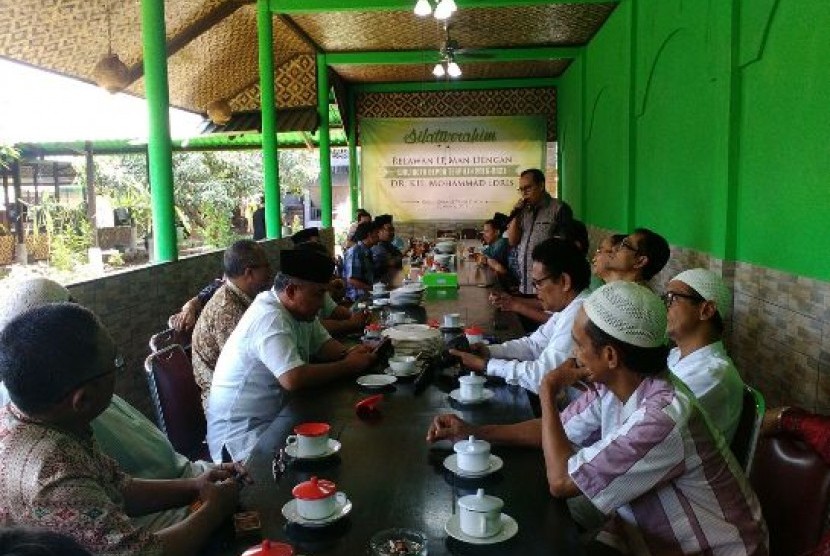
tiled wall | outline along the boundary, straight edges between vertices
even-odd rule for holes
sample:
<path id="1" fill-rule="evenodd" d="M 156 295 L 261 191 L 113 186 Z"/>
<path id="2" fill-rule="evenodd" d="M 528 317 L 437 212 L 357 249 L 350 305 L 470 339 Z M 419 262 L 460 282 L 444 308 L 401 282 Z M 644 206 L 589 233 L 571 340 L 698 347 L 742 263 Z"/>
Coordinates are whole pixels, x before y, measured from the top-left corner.
<path id="1" fill-rule="evenodd" d="M 830 283 L 740 262 L 728 262 L 698 251 L 672 246 L 672 256 L 666 267 L 651 283 L 656 291 L 662 291 L 669 280 L 683 270 L 695 267 L 708 268 L 720 274 L 733 291 L 733 317 L 727 324 L 727 347 L 745 381 L 761 391 L 769 406 L 798 405 L 813 411 L 830 413 Z M 610 231 L 590 227 L 591 245 L 595 247 Z"/>
<path id="2" fill-rule="evenodd" d="M 144 372 L 144 361 L 149 353 L 148 341 L 153 334 L 165 329 L 168 317 L 179 310 L 183 303 L 195 295 L 205 285 L 222 274 L 222 250 L 182 259 L 175 262 L 152 265 L 111 275 L 101 278 L 68 286 L 73 296 L 82 304 L 94 311 L 108 328 L 125 359 L 126 365 L 124 374 L 117 379 L 116 392 L 147 415 L 154 419 Z M 289 239 L 262 242 L 275 268 L 279 268 L 279 249 L 292 245 Z M 331 230 L 321 230 L 321 237 L 328 246 L 333 245 L 333 234 Z"/>

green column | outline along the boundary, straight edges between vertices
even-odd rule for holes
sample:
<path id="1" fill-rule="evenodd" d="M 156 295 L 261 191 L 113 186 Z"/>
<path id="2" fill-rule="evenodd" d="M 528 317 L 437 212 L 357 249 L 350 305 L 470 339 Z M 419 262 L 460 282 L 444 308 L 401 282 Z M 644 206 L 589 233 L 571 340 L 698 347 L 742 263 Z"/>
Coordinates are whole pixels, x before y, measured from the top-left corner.
<path id="1" fill-rule="evenodd" d="M 329 85 L 326 58 L 326 54 L 317 54 L 317 76 L 318 110 L 320 119 L 319 144 L 320 174 L 319 178 L 321 193 L 321 213 L 322 227 L 327 228 L 332 227 L 332 190 L 330 148 L 329 112 Z"/>
<path id="2" fill-rule="evenodd" d="M 280 238 L 282 234 L 281 207 L 277 145 L 276 99 L 274 83 L 273 36 L 273 23 L 269 0 L 257 0 L 258 57 L 259 63 L 261 115 L 262 119 L 262 145 L 266 232 L 267 238 Z"/>
<path id="3" fill-rule="evenodd" d="M 354 90 L 351 86 L 348 90 L 348 113 L 349 127 L 348 131 L 349 163 L 350 199 L 351 205 L 351 217 L 353 221 L 356 217 L 356 212 L 360 204 L 360 196 L 356 140 L 357 136 L 357 128 L 355 100 L 355 94 Z"/>
<path id="4" fill-rule="evenodd" d="M 164 0 L 142 0 L 142 34 L 144 58 L 144 79 L 149 118 L 148 154 L 149 162 L 149 178 L 151 187 L 154 252 L 156 261 L 173 261 L 178 258 L 173 189 L 172 154 L 168 112 L 169 100 L 164 7 Z"/>

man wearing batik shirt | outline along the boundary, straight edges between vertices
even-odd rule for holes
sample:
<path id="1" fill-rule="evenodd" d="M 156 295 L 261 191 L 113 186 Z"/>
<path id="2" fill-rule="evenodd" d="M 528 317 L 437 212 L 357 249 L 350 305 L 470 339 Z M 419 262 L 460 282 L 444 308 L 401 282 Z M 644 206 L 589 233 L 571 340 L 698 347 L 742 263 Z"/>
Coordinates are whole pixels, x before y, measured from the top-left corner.
<path id="1" fill-rule="evenodd" d="M 264 249 L 260 244 L 251 240 L 239 240 L 232 245 L 224 252 L 223 267 L 226 280 L 206 304 L 199 317 L 194 328 L 192 343 L 193 372 L 197 384 L 201 389 L 202 402 L 205 407 L 209 396 L 210 386 L 217 360 L 225 343 L 255 296 L 270 287 L 272 279 L 271 267 Z"/>
<path id="2" fill-rule="evenodd" d="M 680 273 L 669 282 L 663 297 L 668 313 L 668 336 L 678 345 L 669 353 L 668 366 L 672 373 L 683 381 L 694 394 L 711 419 L 714 426 L 723 433 L 727 443 L 731 443 L 738 425 L 743 403 L 744 383 L 722 343 L 723 319 L 729 316 L 731 309 L 731 294 L 721 278 L 711 271 L 703 268 L 695 268 Z"/>
<path id="3" fill-rule="evenodd" d="M 344 278 L 346 282 L 346 295 L 353 300 L 357 300 L 365 295 L 370 291 L 375 280 L 371 249 L 378 241 L 377 227 L 373 221 L 359 224 L 353 236 L 355 244 L 348 249 L 344 257 Z"/>
<path id="4" fill-rule="evenodd" d="M 197 555 L 213 531 L 234 512 L 238 499 L 238 485 L 231 477 L 232 466 L 221 467 L 191 479 L 159 480 L 149 481 L 130 477 L 121 472 L 117 464 L 98 450 L 90 424 L 110 403 L 117 372 L 124 366 L 108 333 L 90 311 L 72 303 L 57 303 L 34 308 L 13 319 L 0 334 L 0 372 L 11 399 L 0 411 L 0 525 L 42 528 L 68 535 L 95 555 Z M 198 500 L 202 505 L 174 525 L 154 532 L 133 524 L 131 517 L 192 504 Z"/>
<path id="5" fill-rule="evenodd" d="M 686 387 L 666 372 L 664 339 L 667 315 L 662 301 L 647 288 L 630 282 L 617 282 L 601 287 L 584 302 L 574 325 L 575 358 L 544 377 L 540 391 L 542 418 L 511 425 L 472 426 L 449 414 L 436 417 L 428 432 L 428 441 L 472 435 L 489 441 L 535 446 L 543 450 L 550 492 L 556 497 L 566 498 L 583 495 L 610 520 L 593 541 L 607 553 L 657 554 L 768 555 L 768 535 L 757 499 L 732 454 L 709 427 L 708 421 Z M 554 401 L 564 388 L 586 381 L 588 391 L 559 414 Z"/>

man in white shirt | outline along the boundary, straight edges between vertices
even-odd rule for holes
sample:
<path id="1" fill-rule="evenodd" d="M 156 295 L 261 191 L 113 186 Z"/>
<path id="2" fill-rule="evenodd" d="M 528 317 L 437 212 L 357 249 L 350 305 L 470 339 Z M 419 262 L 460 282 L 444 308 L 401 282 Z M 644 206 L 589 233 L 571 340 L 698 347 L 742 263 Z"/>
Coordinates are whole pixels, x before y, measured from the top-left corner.
<path id="1" fill-rule="evenodd" d="M 518 384 L 537 394 L 544 375 L 556 368 L 571 356 L 573 348 L 572 330 L 574 319 L 587 295 L 587 289 L 590 282 L 590 267 L 582 253 L 570 242 L 555 237 L 539 243 L 532 251 L 531 279 L 537 295 L 545 311 L 553 314 L 539 329 L 525 337 L 489 347 L 479 344 L 472 346 L 475 353 L 466 353 L 451 349 L 451 353 L 460 357 L 465 367 L 480 372 L 485 371 L 489 375 L 502 377 L 510 383 Z"/>
<path id="2" fill-rule="evenodd" d="M 669 353 L 668 366 L 672 373 L 682 380 L 695 395 L 716 429 L 720 430 L 728 443 L 732 441 L 741 413 L 744 384 L 722 343 L 723 319 L 729 316 L 731 308 L 731 295 L 723 280 L 713 272 L 702 268 L 695 268 L 680 273 L 669 282 L 663 298 L 668 310 L 667 325 L 668 336 L 678 345 Z"/>
<path id="3" fill-rule="evenodd" d="M 217 462 L 223 460 L 223 450 L 233 459 L 244 460 L 264 432 L 285 404 L 287 392 L 323 384 L 341 377 L 361 372 L 375 362 L 375 356 L 363 345 L 349 351 L 323 328 L 317 316 L 322 305 L 333 267 L 332 259 L 310 251 L 282 251 L 281 256 L 281 270 L 274 279 L 274 288 L 257 296 L 225 344 L 216 366 L 207 411 L 208 430 L 207 437 L 212 459 Z M 312 357 L 321 363 L 310 363 Z"/>

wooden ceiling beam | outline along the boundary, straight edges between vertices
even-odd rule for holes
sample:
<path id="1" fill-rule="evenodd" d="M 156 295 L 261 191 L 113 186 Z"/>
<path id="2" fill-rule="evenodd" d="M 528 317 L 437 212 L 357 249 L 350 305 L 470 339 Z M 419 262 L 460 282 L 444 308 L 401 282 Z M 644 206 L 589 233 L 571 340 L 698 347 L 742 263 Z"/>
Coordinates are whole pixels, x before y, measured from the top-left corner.
<path id="1" fill-rule="evenodd" d="M 528 47 L 526 48 L 486 48 L 476 49 L 468 53 L 460 52 L 455 55 L 455 61 L 459 63 L 489 63 L 539 61 L 576 58 L 579 54 L 582 47 Z M 441 53 L 436 50 L 415 50 L 413 51 L 374 51 L 352 52 L 330 52 L 326 54 L 326 60 L 329 65 L 408 65 L 413 64 L 436 63 L 442 60 Z"/>
<path id="2" fill-rule="evenodd" d="M 167 58 L 169 58 L 204 33 L 226 19 L 240 8 L 253 2 L 251 0 L 232 0 L 220 4 L 204 16 L 186 27 L 167 41 L 166 46 Z M 143 76 L 144 70 L 143 58 L 129 68 L 129 86 Z"/>
<path id="3" fill-rule="evenodd" d="M 304 14 L 326 12 L 359 11 L 412 11 L 416 0 L 354 0 L 350 2 L 342 0 L 271 0 L 271 11 L 280 14 Z M 620 0 L 569 0 L 554 2 L 547 0 L 455 0 L 459 9 L 482 8 L 501 8 L 559 4 L 617 4 Z"/>

